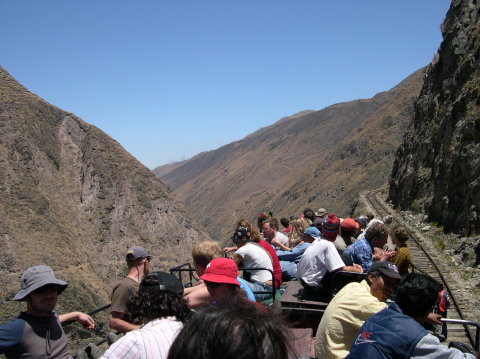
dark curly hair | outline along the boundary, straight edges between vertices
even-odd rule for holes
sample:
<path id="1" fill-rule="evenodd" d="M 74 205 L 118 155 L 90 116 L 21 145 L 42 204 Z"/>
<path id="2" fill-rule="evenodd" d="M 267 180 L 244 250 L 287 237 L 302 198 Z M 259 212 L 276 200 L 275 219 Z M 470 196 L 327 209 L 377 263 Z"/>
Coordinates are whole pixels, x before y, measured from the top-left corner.
<path id="1" fill-rule="evenodd" d="M 291 351 L 289 343 L 286 337 L 287 329 L 280 315 L 267 311 L 259 311 L 250 303 L 244 301 L 231 304 L 204 308 L 195 314 L 182 329 L 170 348 L 168 359 L 214 359 L 218 358 L 229 359 L 287 359 Z"/>
<path id="2" fill-rule="evenodd" d="M 141 283 L 148 285 L 145 287 L 140 286 L 138 295 L 133 297 L 128 301 L 127 306 L 128 310 L 132 313 L 133 318 L 155 319 L 164 317 L 173 316 L 180 322 L 185 323 L 188 319 L 191 312 L 184 298 L 180 295 L 164 291 L 157 286 L 158 282 L 154 277 L 146 276 Z"/>

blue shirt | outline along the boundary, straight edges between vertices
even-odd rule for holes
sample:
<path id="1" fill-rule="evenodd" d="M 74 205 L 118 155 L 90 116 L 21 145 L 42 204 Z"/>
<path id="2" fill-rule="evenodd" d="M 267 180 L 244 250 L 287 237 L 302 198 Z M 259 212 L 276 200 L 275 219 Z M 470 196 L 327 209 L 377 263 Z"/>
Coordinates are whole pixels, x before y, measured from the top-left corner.
<path id="1" fill-rule="evenodd" d="M 366 238 L 361 238 L 363 239 L 358 240 L 346 248 L 343 254 L 351 257 L 353 262 L 362 266 L 362 268 L 365 272 L 368 271 L 373 263 L 373 249 L 370 243 Z"/>
<path id="2" fill-rule="evenodd" d="M 303 254 L 310 244 L 311 243 L 303 242 L 294 247 L 291 251 L 287 251 L 279 250 L 276 251 L 278 258 L 281 261 L 286 261 L 293 262 L 298 264 Z"/>
<path id="3" fill-rule="evenodd" d="M 237 281 L 240 283 L 240 287 L 246 294 L 249 301 L 251 301 L 255 302 L 256 300 L 254 295 L 251 289 L 247 285 L 245 280 L 239 277 L 237 277 Z"/>

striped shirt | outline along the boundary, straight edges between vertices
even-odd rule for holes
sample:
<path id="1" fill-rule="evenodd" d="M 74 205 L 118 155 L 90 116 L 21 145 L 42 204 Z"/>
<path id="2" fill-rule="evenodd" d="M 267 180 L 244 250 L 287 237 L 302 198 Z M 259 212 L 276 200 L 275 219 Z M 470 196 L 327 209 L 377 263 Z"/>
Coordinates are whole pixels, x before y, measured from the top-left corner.
<path id="1" fill-rule="evenodd" d="M 138 358 L 140 359 L 167 358 L 169 349 L 173 341 L 183 326 L 181 322 L 177 321 L 174 317 L 168 317 L 166 318 L 156 319 L 149 322 L 139 329 L 130 332 L 116 342 L 102 355 L 101 359 L 112 359 L 121 358 L 130 359 Z"/>

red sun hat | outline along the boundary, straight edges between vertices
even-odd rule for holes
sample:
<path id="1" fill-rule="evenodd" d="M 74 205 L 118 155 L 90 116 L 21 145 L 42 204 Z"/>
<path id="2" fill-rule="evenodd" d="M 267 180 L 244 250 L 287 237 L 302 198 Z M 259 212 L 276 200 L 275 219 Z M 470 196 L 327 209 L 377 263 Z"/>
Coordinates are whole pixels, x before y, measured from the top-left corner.
<path id="1" fill-rule="evenodd" d="M 341 227 L 341 228 L 347 231 L 352 231 L 359 228 L 360 226 L 354 219 L 350 218 L 344 218 L 340 225 Z"/>
<path id="2" fill-rule="evenodd" d="M 239 286 L 241 286 L 237 279 L 238 272 L 238 268 L 236 263 L 232 259 L 226 258 L 215 258 L 208 264 L 204 273 L 200 278 L 205 281 L 214 283 L 233 284 Z"/>

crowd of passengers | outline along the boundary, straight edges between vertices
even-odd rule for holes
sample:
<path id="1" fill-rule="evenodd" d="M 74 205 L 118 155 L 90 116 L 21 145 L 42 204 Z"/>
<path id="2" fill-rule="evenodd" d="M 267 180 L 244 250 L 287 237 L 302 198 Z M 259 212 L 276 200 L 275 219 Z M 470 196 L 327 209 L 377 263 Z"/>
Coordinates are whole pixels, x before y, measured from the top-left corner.
<path id="1" fill-rule="evenodd" d="M 231 238 L 232 246 L 223 247 L 216 241 L 206 241 L 193 246 L 192 259 L 199 282 L 186 289 L 177 277 L 165 272 L 151 272 L 149 266 L 151 258 L 145 248 L 138 246 L 130 247 L 125 255 L 128 273 L 112 290 L 109 327 L 119 335 L 111 333 L 107 338 L 110 345 L 105 351 L 92 344 L 75 354 L 79 358 L 233 358 L 299 358 L 295 350 L 296 332 L 289 328 L 282 316 L 269 305 L 274 286 L 280 293 L 291 280 L 301 284 L 301 298 L 305 300 L 330 300 L 316 331 L 314 348 L 316 358 L 480 358 L 441 344 L 438 336 L 425 329 L 434 324 L 441 325 L 440 318 L 445 315 L 447 294 L 440 284 L 430 276 L 416 272 L 409 273 L 412 258 L 407 245 L 408 234 L 404 228 L 389 226 L 389 218 L 380 221 L 370 214 L 356 218 L 340 218 L 322 208 L 316 212 L 306 208 L 302 215 L 278 220 L 269 213 L 259 213 L 256 227 L 243 218 L 237 222 Z M 55 309 L 58 297 L 69 284 L 57 278 L 51 268 L 45 265 L 38 265 L 27 269 L 20 279 L 20 290 L 12 300 L 25 302 L 26 310 L 15 319 L 0 326 L 0 353 L 8 358 L 70 358 L 67 339 L 61 323 L 76 321 L 89 330 L 96 326 L 89 315 L 79 312 L 58 314 Z M 332 277 L 339 271 L 363 273 L 365 279 L 348 284 L 333 294 Z M 443 300 L 442 313 L 432 313 L 432 308 L 439 307 L 439 299 Z"/>

